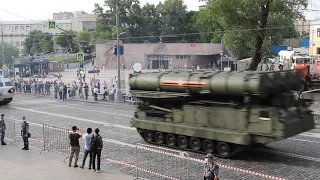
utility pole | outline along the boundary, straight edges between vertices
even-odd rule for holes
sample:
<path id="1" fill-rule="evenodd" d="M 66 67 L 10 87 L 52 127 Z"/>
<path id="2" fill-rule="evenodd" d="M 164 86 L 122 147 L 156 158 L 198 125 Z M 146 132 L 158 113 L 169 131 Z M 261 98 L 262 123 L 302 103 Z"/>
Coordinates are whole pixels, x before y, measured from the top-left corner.
<path id="1" fill-rule="evenodd" d="M 5 54 L 4 39 L 3 25 L 1 20 L 1 32 L 2 46 L 2 64 L 5 65 L 5 58 L 6 58 Z M 5 71 L 3 69 L 3 75 L 5 75 Z"/>
<path id="2" fill-rule="evenodd" d="M 83 91 L 83 82 L 82 79 L 83 81 L 82 77 L 81 70 L 81 65 L 83 68 L 83 63 L 81 60 L 79 63 L 79 71 L 80 85 L 79 89 L 80 93 L 80 98 L 84 98 Z M 81 45 L 79 41 L 78 44 L 79 52 L 82 52 L 81 47 Z M 82 72 L 85 73 L 85 71 Z"/>
<path id="3" fill-rule="evenodd" d="M 119 8 L 119 0 L 117 1 L 116 10 L 116 25 L 117 41 L 117 71 L 118 75 L 117 88 L 117 94 L 116 101 L 119 102 L 123 101 L 123 99 L 121 90 L 121 86 L 120 69 L 121 69 L 120 64 L 120 44 L 119 35 L 120 37 L 119 31 L 120 25 Z"/>

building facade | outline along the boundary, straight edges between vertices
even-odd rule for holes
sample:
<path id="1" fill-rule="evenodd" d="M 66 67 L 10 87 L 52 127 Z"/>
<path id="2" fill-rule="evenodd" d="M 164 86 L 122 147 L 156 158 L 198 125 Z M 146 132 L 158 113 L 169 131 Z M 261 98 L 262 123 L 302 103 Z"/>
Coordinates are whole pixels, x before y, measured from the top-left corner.
<path id="1" fill-rule="evenodd" d="M 296 20 L 294 23 L 295 27 L 297 32 L 301 35 L 309 34 L 310 30 L 310 22 L 312 21 L 306 20 Z"/>
<path id="2" fill-rule="evenodd" d="M 53 13 L 53 20 L 63 20 L 70 19 L 74 17 L 74 14 L 71 12 L 62 12 L 58 13 Z"/>
<path id="3" fill-rule="evenodd" d="M 220 53 L 223 49 L 223 46 L 220 44 L 208 43 L 155 43 L 133 44 L 129 43 L 127 44 L 123 44 L 124 48 L 124 54 L 120 58 L 121 63 L 126 67 L 124 68 L 130 69 L 134 63 L 138 63 L 142 64 L 143 68 L 156 69 L 181 69 L 194 67 L 207 68 L 217 61 L 220 57 Z M 105 44 L 96 44 L 96 58 L 99 68 L 113 69 L 117 67 L 116 57 L 113 53 L 113 48 L 116 44 L 116 42 L 110 42 Z"/>
<path id="4" fill-rule="evenodd" d="M 15 46 L 19 49 L 21 55 L 24 53 L 25 40 L 28 35 L 30 31 L 37 30 L 54 35 L 59 35 L 62 31 L 58 29 L 53 29 L 55 30 L 48 29 L 48 24 L 44 21 L 48 20 L 37 20 L 33 21 L 2 21 L 3 26 L 4 42 L 11 44 Z M 81 31 L 85 30 L 92 31 L 96 28 L 96 16 L 92 14 L 88 14 L 84 12 L 80 11 L 76 12 L 74 16 L 68 19 L 56 19 L 56 26 L 64 30 L 68 30 Z M 54 49 L 55 53 L 60 53 L 64 51 L 60 46 L 54 45 Z M 53 14 L 59 14 L 58 12 Z M 70 16 L 65 16 L 68 17 Z"/>
<path id="5" fill-rule="evenodd" d="M 309 55 L 313 57 L 320 57 L 320 21 L 312 21 L 310 24 L 310 40 L 309 51 Z"/>

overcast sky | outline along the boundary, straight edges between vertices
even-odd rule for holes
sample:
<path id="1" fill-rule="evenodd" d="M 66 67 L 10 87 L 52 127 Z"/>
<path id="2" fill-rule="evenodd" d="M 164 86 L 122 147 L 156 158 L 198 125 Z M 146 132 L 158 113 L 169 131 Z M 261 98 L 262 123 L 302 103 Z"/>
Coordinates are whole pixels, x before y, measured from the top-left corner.
<path id="1" fill-rule="evenodd" d="M 33 20 L 43 20 L 52 19 L 52 13 L 67 11 L 71 12 L 76 11 L 84 11 L 90 13 L 92 12 L 94 7 L 94 3 L 102 4 L 104 0 L 44 0 L 1 0 L 0 13 L 0 20 L 5 21 L 26 20 L 24 19 Z M 309 13 L 305 14 L 307 19 L 312 20 L 318 18 L 320 19 L 320 4 L 320 0 L 309 0 L 311 5 L 309 5 L 309 9 L 315 9 L 319 11 Z M 185 4 L 187 5 L 189 10 L 199 10 L 199 5 L 203 5 L 203 3 L 199 3 L 198 0 L 184 0 Z M 157 4 L 160 0 L 140 0 L 141 4 L 150 3 Z M 15 14 L 17 15 L 13 15 L 2 10 L 8 11 Z"/>

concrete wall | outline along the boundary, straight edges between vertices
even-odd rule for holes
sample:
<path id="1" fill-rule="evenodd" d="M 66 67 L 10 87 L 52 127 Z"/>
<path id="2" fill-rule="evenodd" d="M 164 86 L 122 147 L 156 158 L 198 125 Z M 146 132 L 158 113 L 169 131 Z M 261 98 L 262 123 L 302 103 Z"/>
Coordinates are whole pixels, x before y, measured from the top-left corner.
<path id="1" fill-rule="evenodd" d="M 148 55 L 163 55 L 171 57 L 172 63 L 179 64 L 180 67 L 186 64 L 189 66 L 196 65 L 204 65 L 209 63 L 207 62 L 213 59 L 216 59 L 216 56 L 219 55 L 221 50 L 223 50 L 223 46 L 221 44 L 201 43 L 196 44 L 182 43 L 150 43 L 148 44 L 124 44 L 124 55 L 120 57 L 121 64 L 124 64 L 126 68 L 130 68 L 135 63 L 141 63 L 145 68 L 150 61 Z M 107 68 L 117 68 L 116 57 L 113 53 L 113 47 L 115 44 L 115 42 L 110 42 L 106 44 L 96 44 L 96 50 L 97 62 L 101 69 L 104 65 L 106 69 Z M 193 58 L 187 59 L 178 59 L 175 57 L 179 55 L 188 55 Z"/>

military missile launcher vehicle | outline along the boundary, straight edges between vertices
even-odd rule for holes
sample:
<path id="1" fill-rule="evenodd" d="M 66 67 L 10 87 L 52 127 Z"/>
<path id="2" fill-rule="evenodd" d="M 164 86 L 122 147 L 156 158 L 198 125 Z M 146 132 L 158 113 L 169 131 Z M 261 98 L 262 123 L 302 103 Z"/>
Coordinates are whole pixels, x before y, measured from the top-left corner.
<path id="1" fill-rule="evenodd" d="M 185 72 L 179 71 L 177 72 L 135 73 L 130 75 L 129 81 L 131 94 L 139 99 L 140 101 L 131 123 L 146 142 L 153 144 L 202 153 L 211 153 L 224 158 L 230 158 L 245 147 L 256 145 L 264 145 L 276 141 L 282 140 L 314 128 L 313 115 L 306 100 L 296 100 L 292 92 L 301 88 L 304 83 L 298 71 L 264 72 L 237 71 L 225 72 L 213 71 Z"/>

